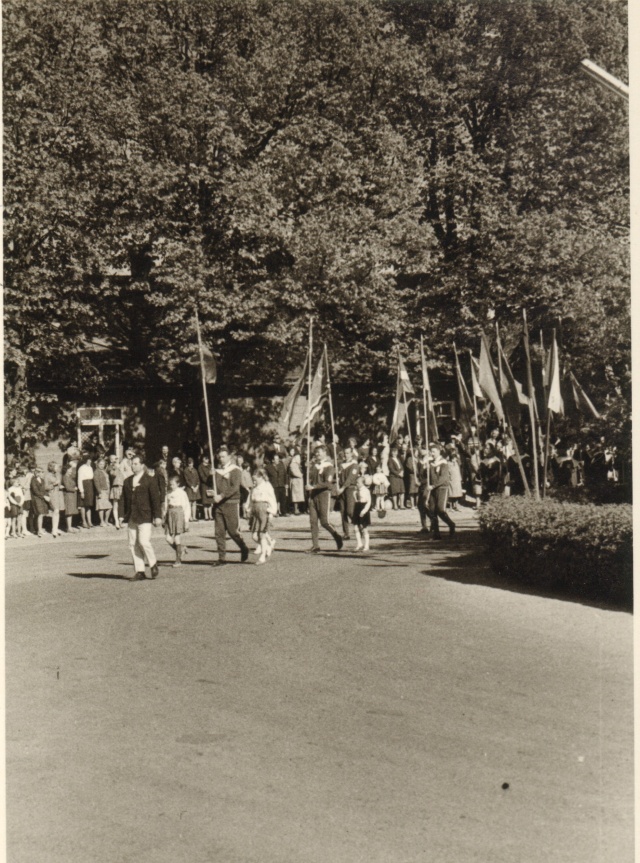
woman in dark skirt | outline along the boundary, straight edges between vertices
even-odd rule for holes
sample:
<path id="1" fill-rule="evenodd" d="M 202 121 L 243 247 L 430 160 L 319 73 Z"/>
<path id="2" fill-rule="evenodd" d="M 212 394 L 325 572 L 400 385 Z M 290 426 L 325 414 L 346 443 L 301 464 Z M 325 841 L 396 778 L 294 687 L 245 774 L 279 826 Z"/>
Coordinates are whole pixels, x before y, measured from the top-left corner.
<path id="1" fill-rule="evenodd" d="M 391 498 L 393 510 L 401 508 L 401 499 L 404 493 L 404 467 L 398 455 L 398 448 L 394 446 L 390 448 L 389 469 L 389 479 L 390 483 L 389 494 Z"/>
<path id="2" fill-rule="evenodd" d="M 213 487 L 212 472 L 209 457 L 203 456 L 202 461 L 198 468 L 198 472 L 200 479 L 200 500 L 203 507 L 204 517 L 205 520 L 211 520 L 213 517 L 212 513 L 213 499 Z"/>
<path id="3" fill-rule="evenodd" d="M 78 470 L 77 481 L 79 496 L 78 504 L 82 519 L 82 527 L 89 529 L 92 527 L 93 508 L 95 503 L 95 492 L 93 478 L 94 474 L 91 462 L 91 457 L 87 455 L 83 457 L 82 462 Z"/>
<path id="4" fill-rule="evenodd" d="M 414 508 L 417 504 L 418 485 L 417 483 L 414 457 L 410 449 L 407 449 L 406 455 L 404 461 L 404 489 L 406 505 L 409 508 Z"/>
<path id="5" fill-rule="evenodd" d="M 72 518 L 78 514 L 78 489 L 76 481 L 76 461 L 70 461 L 67 466 L 62 478 L 62 486 L 64 490 L 65 513 L 67 526 L 67 532 L 77 531 L 79 529 L 72 527 Z"/>
<path id="6" fill-rule="evenodd" d="M 43 537 L 43 517 L 49 513 L 49 504 L 47 492 L 42 469 L 40 467 L 36 467 L 30 483 L 32 516 L 35 518 L 37 526 L 37 537 Z"/>

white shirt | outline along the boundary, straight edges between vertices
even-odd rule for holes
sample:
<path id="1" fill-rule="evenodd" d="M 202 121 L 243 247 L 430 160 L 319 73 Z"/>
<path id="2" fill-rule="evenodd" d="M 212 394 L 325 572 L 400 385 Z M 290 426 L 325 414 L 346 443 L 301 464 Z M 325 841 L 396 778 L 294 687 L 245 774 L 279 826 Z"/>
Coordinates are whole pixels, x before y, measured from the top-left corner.
<path id="1" fill-rule="evenodd" d="M 190 520 L 191 512 L 191 505 L 187 494 L 184 488 L 178 487 L 167 494 L 167 502 L 168 506 L 182 506 L 186 523 Z"/>
<path id="2" fill-rule="evenodd" d="M 87 464 L 83 464 L 78 468 L 77 481 L 78 485 L 82 488 L 82 483 L 86 480 L 93 480 L 93 470 L 91 466 Z"/>
<path id="3" fill-rule="evenodd" d="M 257 502 L 266 502 L 269 514 L 273 515 L 277 515 L 277 502 L 274 489 L 271 483 L 267 481 L 263 481 L 253 488 L 250 495 L 250 503 Z"/>

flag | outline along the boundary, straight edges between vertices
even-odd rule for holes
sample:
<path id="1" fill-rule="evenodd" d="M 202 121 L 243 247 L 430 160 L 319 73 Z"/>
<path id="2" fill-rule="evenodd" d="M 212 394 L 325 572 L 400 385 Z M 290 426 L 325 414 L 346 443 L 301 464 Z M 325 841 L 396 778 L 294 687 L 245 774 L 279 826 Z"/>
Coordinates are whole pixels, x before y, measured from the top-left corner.
<path id="1" fill-rule="evenodd" d="M 481 345 L 479 365 L 479 384 L 487 397 L 493 405 L 499 420 L 504 421 L 505 417 L 499 392 L 494 369 L 490 354 L 486 337 L 483 332 L 481 339 Z"/>
<path id="2" fill-rule="evenodd" d="M 423 385 L 424 399 L 426 403 L 426 410 L 427 414 L 426 421 L 426 430 L 429 441 L 437 441 L 439 437 L 439 433 L 437 421 L 433 404 L 429 378 L 421 337 L 421 365 Z"/>
<path id="3" fill-rule="evenodd" d="M 559 355 L 557 343 L 554 330 L 553 341 L 549 355 L 548 372 L 547 377 L 549 389 L 548 402 L 548 410 L 554 413 L 564 415 L 564 405 L 561 392 L 560 383 L 560 378 Z"/>
<path id="4" fill-rule="evenodd" d="M 296 410 L 305 381 L 308 362 L 308 352 L 303 365 L 302 371 L 285 397 L 278 423 L 279 427 L 285 434 L 292 431 L 297 427 L 297 423 L 294 423 L 294 416 L 300 412 Z"/>
<path id="5" fill-rule="evenodd" d="M 601 416 L 571 371 L 567 375 L 569 383 L 569 394 L 576 410 L 583 414 L 591 415 L 592 418 L 599 419 Z"/>
<path id="6" fill-rule="evenodd" d="M 398 432 L 405 420 L 407 412 L 407 407 L 406 403 L 411 399 L 406 396 L 413 397 L 415 393 L 410 381 L 408 374 L 401 357 L 399 355 L 398 360 L 398 368 L 396 394 L 394 410 L 389 438 L 389 442 L 392 443 L 397 439 Z"/>
<path id="7" fill-rule="evenodd" d="M 202 343 L 197 351 L 189 357 L 188 362 L 193 365 L 200 366 L 201 362 L 201 353 L 202 355 L 202 365 L 204 382 L 208 384 L 212 384 L 216 382 L 217 376 L 217 366 L 215 358 L 210 350 L 206 345 Z"/>
<path id="8" fill-rule="evenodd" d="M 311 384 L 311 390 L 308 396 L 308 404 L 304 419 L 304 426 L 310 425 L 314 418 L 319 414 L 328 398 L 328 385 L 324 355 L 322 354 L 318 364 L 317 369 Z"/>
<path id="9" fill-rule="evenodd" d="M 469 352 L 471 363 L 471 375 L 473 396 L 477 399 L 484 400 L 484 394 L 481 389 L 478 380 L 479 370 L 479 366 L 478 362 L 471 352 L 470 350 Z"/>
<path id="10" fill-rule="evenodd" d="M 456 371 L 458 390 L 459 424 L 465 436 L 471 435 L 471 426 L 474 414 L 473 405 L 466 384 L 462 375 L 458 354 L 454 344 Z"/>
<path id="11" fill-rule="evenodd" d="M 503 385 L 502 394 L 502 406 L 510 424 L 515 430 L 519 429 L 521 420 L 522 388 L 520 384 L 515 380 L 511 368 L 500 343 L 498 343 L 498 349 L 500 357 L 500 365 L 502 376 Z M 529 404 L 528 399 L 525 397 L 524 403 Z"/>

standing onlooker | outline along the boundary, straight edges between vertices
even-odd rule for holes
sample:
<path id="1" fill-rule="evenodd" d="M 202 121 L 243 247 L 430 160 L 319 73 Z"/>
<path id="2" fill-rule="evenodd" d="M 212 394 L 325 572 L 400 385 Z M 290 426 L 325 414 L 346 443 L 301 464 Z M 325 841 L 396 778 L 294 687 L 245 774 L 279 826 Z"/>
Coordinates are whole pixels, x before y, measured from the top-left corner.
<path id="1" fill-rule="evenodd" d="M 123 478 L 123 482 L 133 473 L 132 466 L 132 460 L 135 454 L 134 448 L 128 446 L 125 450 L 125 455 L 119 465 L 120 470 Z"/>
<path id="2" fill-rule="evenodd" d="M 16 538 L 25 536 L 24 530 L 23 511 L 23 505 L 24 493 L 18 472 L 12 471 L 7 492 L 7 498 L 11 523 L 10 535 Z"/>
<path id="3" fill-rule="evenodd" d="M 390 487 L 389 492 L 393 509 L 401 509 L 401 498 L 404 492 L 404 469 L 399 457 L 398 447 L 394 445 L 390 449 L 390 454 L 388 466 Z"/>
<path id="4" fill-rule="evenodd" d="M 278 514 L 282 516 L 287 515 L 287 471 L 285 465 L 281 462 L 280 455 L 276 452 L 274 452 L 271 463 L 266 465 L 265 469 L 270 482 L 274 490 L 278 504 Z"/>
<path id="5" fill-rule="evenodd" d="M 34 475 L 32 468 L 29 466 L 18 471 L 18 480 L 22 488 L 23 493 L 23 497 L 21 519 L 22 520 L 21 531 L 21 536 L 27 536 L 33 526 L 33 518 L 31 504 L 31 481 Z"/>
<path id="6" fill-rule="evenodd" d="M 482 500 L 487 501 L 490 496 L 502 493 L 504 489 L 503 472 L 503 466 L 501 461 L 496 454 L 496 446 L 487 442 L 483 450 L 483 456 L 479 465 L 479 472 L 482 488 Z"/>
<path id="7" fill-rule="evenodd" d="M 449 489 L 449 499 L 451 507 L 454 511 L 458 511 L 458 502 L 463 498 L 462 476 L 457 447 L 453 444 L 446 445 L 446 452 L 450 478 Z"/>
<path id="8" fill-rule="evenodd" d="M 122 473 L 120 466 L 117 462 L 117 456 L 113 454 L 109 456 L 109 462 L 107 471 L 110 482 L 109 498 L 112 506 L 112 515 L 116 529 L 121 529 L 122 523 L 120 508 L 120 502 L 122 495 L 122 490 L 125 478 Z"/>
<path id="9" fill-rule="evenodd" d="M 108 527 L 107 516 L 112 507 L 109 495 L 110 491 L 110 480 L 106 470 L 106 463 L 104 458 L 100 457 L 97 461 L 93 476 L 93 480 L 95 492 L 95 504 L 99 517 L 101 527 Z"/>
<path id="10" fill-rule="evenodd" d="M 153 473 L 157 483 L 160 495 L 162 512 L 162 519 L 166 517 L 168 503 L 167 502 L 169 483 L 167 476 L 166 462 L 161 458 L 156 464 Z"/>
<path id="11" fill-rule="evenodd" d="M 31 497 L 31 508 L 36 527 L 37 537 L 43 537 L 43 524 L 44 516 L 49 512 L 49 504 L 47 492 L 44 479 L 44 471 L 39 467 L 35 467 L 30 485 Z"/>
<path id="12" fill-rule="evenodd" d="M 186 466 L 183 474 L 186 493 L 190 504 L 191 520 L 196 521 L 196 516 L 197 504 L 200 493 L 200 478 L 194 462 L 194 458 L 188 457 Z"/>
<path id="13" fill-rule="evenodd" d="M 198 472 L 200 480 L 200 498 L 203 509 L 203 516 L 205 520 L 211 520 L 213 517 L 212 513 L 213 501 L 213 485 L 211 465 L 209 457 L 204 455 L 198 468 Z"/>
<path id="14" fill-rule="evenodd" d="M 73 517 L 77 515 L 79 511 L 78 506 L 78 493 L 76 463 L 74 459 L 68 462 L 62 477 L 62 485 L 64 490 L 65 512 L 67 528 L 67 533 L 80 530 L 72 526 Z"/>
<path id="15" fill-rule="evenodd" d="M 301 463 L 301 457 L 295 446 L 290 448 L 290 461 L 287 469 L 289 482 L 289 497 L 294 515 L 301 514 L 301 508 L 304 504 L 305 499 L 304 492 L 304 484 L 303 473 Z"/>
<path id="16" fill-rule="evenodd" d="M 185 480 L 182 459 L 178 456 L 174 456 L 171 462 L 171 466 L 169 470 L 169 480 L 176 475 L 180 487 L 185 488 Z"/>
<path id="17" fill-rule="evenodd" d="M 77 482 L 79 497 L 78 503 L 81 515 L 82 523 L 82 527 L 88 529 L 92 527 L 93 508 L 95 501 L 95 495 L 93 481 L 93 470 L 90 455 L 84 455 L 81 463 L 78 469 Z"/>
<path id="18" fill-rule="evenodd" d="M 355 495 L 358 473 L 358 464 L 352 449 L 348 446 L 344 451 L 343 456 L 344 460 L 339 470 L 337 493 L 342 522 L 343 532 L 343 537 L 346 541 L 350 538 L 349 533 L 349 524 L 353 522 L 353 518 L 355 503 Z"/>
<path id="19" fill-rule="evenodd" d="M 65 509 L 64 493 L 61 488 L 61 480 L 58 470 L 58 465 L 54 462 L 50 462 L 47 467 L 47 472 L 45 475 L 45 485 L 47 493 L 49 497 L 49 505 L 51 509 L 52 531 L 52 537 L 57 538 L 60 532 L 60 515 Z"/>
<path id="20" fill-rule="evenodd" d="M 139 456 L 134 456 L 131 461 L 132 475 L 125 479 L 123 489 L 124 519 L 128 524 L 128 539 L 134 565 L 134 575 L 131 581 L 140 581 L 145 579 L 145 561 L 149 565 L 151 578 L 155 579 L 158 574 L 157 560 L 151 542 L 151 532 L 153 524 L 160 527 L 162 508 L 157 480 L 146 473 L 144 464 Z"/>
<path id="21" fill-rule="evenodd" d="M 410 509 L 416 506 L 418 489 L 417 478 L 417 467 L 413 452 L 407 447 L 404 459 L 404 474 L 403 478 L 404 482 L 405 504 Z M 416 443 L 415 453 L 419 451 L 419 445 Z"/>
<path id="22" fill-rule="evenodd" d="M 247 463 L 241 454 L 236 454 L 236 465 L 241 469 L 240 492 L 240 503 L 242 516 L 247 520 L 249 516 L 249 500 L 253 485 L 253 479 Z"/>

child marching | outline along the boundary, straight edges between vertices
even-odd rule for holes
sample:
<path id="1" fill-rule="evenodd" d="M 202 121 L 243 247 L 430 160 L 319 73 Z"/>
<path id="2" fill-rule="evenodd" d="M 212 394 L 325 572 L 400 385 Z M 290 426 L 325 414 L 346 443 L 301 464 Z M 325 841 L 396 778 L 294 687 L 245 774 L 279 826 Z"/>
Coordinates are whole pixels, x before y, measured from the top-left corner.
<path id="1" fill-rule="evenodd" d="M 176 551 L 176 559 L 172 566 L 179 567 L 182 561 L 182 556 L 187 554 L 187 548 L 181 537 L 187 532 L 191 514 L 191 503 L 184 488 L 180 486 L 180 478 L 175 474 L 169 481 L 169 489 L 167 497 L 167 510 L 165 520 L 165 535 L 168 543 Z"/>
<path id="2" fill-rule="evenodd" d="M 367 483 L 367 479 L 371 482 L 370 478 L 363 475 L 359 475 L 356 482 L 355 499 L 353 518 L 353 523 L 356 535 L 356 551 L 368 552 L 370 540 L 369 533 L 369 529 L 371 522 L 370 512 L 372 503 L 371 493 Z"/>
<path id="3" fill-rule="evenodd" d="M 272 519 L 277 515 L 278 505 L 274 489 L 264 469 L 257 469 L 253 476 L 253 487 L 250 495 L 249 506 L 252 536 L 258 545 L 254 552 L 259 555 L 255 565 L 262 565 L 271 554 L 275 546 L 275 541 L 271 536 L 269 531 Z"/>

